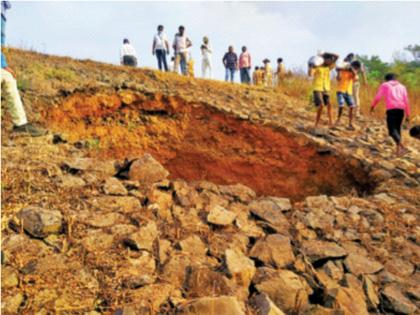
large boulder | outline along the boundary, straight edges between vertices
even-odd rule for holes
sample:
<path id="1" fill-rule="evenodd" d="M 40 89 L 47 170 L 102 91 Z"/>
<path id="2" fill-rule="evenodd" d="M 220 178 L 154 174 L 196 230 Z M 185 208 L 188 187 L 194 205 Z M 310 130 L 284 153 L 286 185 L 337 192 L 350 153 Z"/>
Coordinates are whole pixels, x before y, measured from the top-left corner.
<path id="1" fill-rule="evenodd" d="M 243 287 L 249 288 L 248 287 L 256 271 L 256 269 L 253 261 L 243 254 L 243 252 L 238 249 L 228 249 L 225 251 L 226 263 L 227 267 L 230 274 L 237 284 Z"/>
<path id="2" fill-rule="evenodd" d="M 205 297 L 197 299 L 192 301 L 186 305 L 180 308 L 179 314 L 186 315 L 245 315 L 244 311 L 240 304 L 235 297 L 227 296 L 221 296 L 219 297 Z"/>
<path id="3" fill-rule="evenodd" d="M 266 293 L 275 304 L 279 308 L 286 313 L 294 311 L 298 309 L 303 310 L 307 308 L 309 304 L 308 300 L 308 296 L 312 291 L 304 279 L 291 271 L 287 270 L 279 270 L 262 279 L 255 287 L 261 293 Z"/>
<path id="4" fill-rule="evenodd" d="M 151 184 L 165 179 L 168 177 L 169 173 L 162 165 L 149 154 L 145 154 L 145 155 L 138 159 L 133 162 L 130 167 L 128 174 L 129 179 L 133 180 L 137 180 L 145 184 Z"/>
<path id="5" fill-rule="evenodd" d="M 398 314 L 413 314 L 417 311 L 417 307 L 407 298 L 405 297 L 397 286 L 393 284 L 386 286 L 382 292 L 383 300 L 383 304 L 384 308 Z"/>
<path id="6" fill-rule="evenodd" d="M 252 214 L 265 221 L 273 228 L 279 233 L 288 235 L 289 231 L 290 225 L 287 219 L 282 212 L 284 209 L 277 203 L 271 199 L 267 198 L 268 199 L 263 199 L 254 201 L 250 203 L 249 207 Z"/>
<path id="7" fill-rule="evenodd" d="M 326 305 L 333 308 L 341 310 L 344 312 L 344 315 L 369 315 L 363 294 L 358 291 L 354 289 L 347 288 L 341 287 L 331 289 L 326 292 Z"/>
<path id="8" fill-rule="evenodd" d="M 340 258 L 346 256 L 347 252 L 340 246 L 334 242 L 330 242 L 318 240 L 307 240 L 302 242 L 302 251 L 309 259 L 313 263 L 322 260 L 334 258 Z"/>
<path id="9" fill-rule="evenodd" d="M 348 270 L 353 274 L 357 276 L 365 274 L 373 274 L 378 272 L 383 269 L 383 265 L 375 260 L 370 259 L 365 256 L 353 253 L 350 253 L 343 262 L 347 270 Z"/>
<path id="10" fill-rule="evenodd" d="M 257 259 L 261 261 L 266 265 L 269 265 L 281 268 L 293 263 L 295 258 L 290 241 L 289 237 L 278 234 L 271 234 L 264 239 L 258 240 L 250 252 L 250 256 Z"/>
<path id="11" fill-rule="evenodd" d="M 276 306 L 271 300 L 267 294 L 263 293 L 257 295 L 255 295 L 250 299 L 250 303 L 255 312 L 256 315 L 285 315 L 285 313 Z"/>
<path id="12" fill-rule="evenodd" d="M 62 229 L 63 217 L 60 211 L 56 210 L 49 210 L 38 207 L 32 206 L 24 208 L 18 213 L 18 217 L 25 231 L 33 237 L 42 238 L 46 237 L 51 234 L 56 234 L 60 233 Z"/>
<path id="13" fill-rule="evenodd" d="M 210 212 L 207 217 L 207 221 L 210 223 L 223 226 L 231 224 L 235 219 L 237 215 L 233 212 L 229 211 L 224 208 L 220 206 L 216 205 L 210 211 Z"/>

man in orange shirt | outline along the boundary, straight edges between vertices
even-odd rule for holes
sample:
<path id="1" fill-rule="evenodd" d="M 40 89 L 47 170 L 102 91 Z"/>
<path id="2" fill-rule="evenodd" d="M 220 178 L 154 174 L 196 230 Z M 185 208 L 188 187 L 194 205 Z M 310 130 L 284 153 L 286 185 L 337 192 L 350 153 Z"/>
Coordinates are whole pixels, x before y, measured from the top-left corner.
<path id="1" fill-rule="evenodd" d="M 355 70 L 349 66 L 347 68 L 341 69 L 337 69 L 337 79 L 338 83 L 337 88 L 337 100 L 339 108 L 338 112 L 338 116 L 335 125 L 338 125 L 340 121 L 343 112 L 343 108 L 345 103 L 349 108 L 349 123 L 348 130 L 354 130 L 354 127 L 352 123 L 353 117 L 354 102 L 352 94 L 353 94 L 353 83 L 357 75 Z"/>

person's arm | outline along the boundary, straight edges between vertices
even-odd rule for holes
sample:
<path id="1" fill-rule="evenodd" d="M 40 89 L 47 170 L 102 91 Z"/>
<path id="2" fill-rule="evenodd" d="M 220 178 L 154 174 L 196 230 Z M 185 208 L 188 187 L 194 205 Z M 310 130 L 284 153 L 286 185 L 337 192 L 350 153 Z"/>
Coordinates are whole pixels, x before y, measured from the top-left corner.
<path id="1" fill-rule="evenodd" d="M 227 65 L 226 64 L 227 54 L 225 54 L 222 60 L 225 68 L 226 68 Z"/>
<path id="2" fill-rule="evenodd" d="M 206 48 L 209 54 L 210 53 L 211 55 L 212 51 L 211 46 L 212 45 L 208 44 L 207 43 Z"/>
<path id="3" fill-rule="evenodd" d="M 192 45 L 192 43 L 190 39 L 188 37 L 186 40 L 187 44 L 187 48 L 191 47 Z"/>
<path id="4" fill-rule="evenodd" d="M 165 37 L 165 44 L 168 56 L 170 53 L 170 47 L 169 42 L 166 36 Z"/>
<path id="5" fill-rule="evenodd" d="M 238 56 L 235 54 L 235 69 L 238 70 L 239 68 Z"/>
<path id="6" fill-rule="evenodd" d="M 249 68 L 253 67 L 252 66 L 251 60 L 251 56 L 249 53 L 248 57 L 249 55 Z"/>
<path id="7" fill-rule="evenodd" d="M 120 52 L 120 64 L 123 65 L 123 59 L 124 53 L 124 49 L 123 48 L 125 47 L 121 47 Z"/>
<path id="8" fill-rule="evenodd" d="M 375 111 L 374 110 L 374 109 L 380 101 L 384 95 L 384 85 L 381 85 L 379 88 L 377 93 L 373 101 L 372 100 L 371 108 L 371 112 Z"/>
<path id="9" fill-rule="evenodd" d="M 337 81 L 340 81 L 341 79 L 341 71 L 339 70 L 337 70 L 337 78 L 336 76 Z"/>
<path id="10" fill-rule="evenodd" d="M 309 66 L 308 69 L 308 76 L 311 77 L 313 76 L 314 72 L 314 70 L 313 66 Z"/>
<path id="11" fill-rule="evenodd" d="M 173 47 L 175 54 L 176 52 L 176 39 L 177 35 L 175 35 L 175 36 L 172 47 Z"/>

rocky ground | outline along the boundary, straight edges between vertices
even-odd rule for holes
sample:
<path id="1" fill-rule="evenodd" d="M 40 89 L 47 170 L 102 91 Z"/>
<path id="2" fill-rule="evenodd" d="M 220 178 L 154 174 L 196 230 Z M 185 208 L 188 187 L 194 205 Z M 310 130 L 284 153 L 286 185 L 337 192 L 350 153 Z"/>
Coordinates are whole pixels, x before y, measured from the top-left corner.
<path id="1" fill-rule="evenodd" d="M 13 50 L 9 59 L 21 78 L 20 85 L 30 117 L 51 131 L 40 139 L 10 134 L 10 120 L 3 114 L 2 139 L 2 313 L 7 314 L 263 314 L 418 314 L 420 304 L 420 242 L 419 211 L 420 155 L 418 142 L 407 140 L 412 153 L 396 160 L 382 121 L 365 117 L 359 119 L 356 132 L 340 127 L 334 130 L 312 129 L 313 112 L 304 103 L 273 90 L 182 78 L 149 70 L 135 70 Z"/>

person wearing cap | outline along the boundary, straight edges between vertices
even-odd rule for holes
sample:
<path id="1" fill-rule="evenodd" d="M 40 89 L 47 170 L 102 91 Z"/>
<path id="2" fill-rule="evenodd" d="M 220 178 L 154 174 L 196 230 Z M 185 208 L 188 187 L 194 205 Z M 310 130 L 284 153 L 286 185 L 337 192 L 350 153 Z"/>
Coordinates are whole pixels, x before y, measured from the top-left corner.
<path id="1" fill-rule="evenodd" d="M 26 133 L 34 137 L 42 135 L 46 133 L 30 123 L 28 123 L 26 114 L 19 92 L 16 79 L 16 75 L 12 69 L 8 66 L 6 58 L 3 53 L 5 48 L 6 36 L 5 29 L 6 31 L 6 23 L 7 19 L 6 15 L 6 11 L 10 9 L 11 5 L 9 1 L 1 1 L 1 84 L 5 90 L 13 125 L 12 133 Z"/>
<path id="2" fill-rule="evenodd" d="M 166 56 L 170 54 L 169 42 L 167 37 L 165 33 L 164 32 L 164 26 L 160 24 L 157 28 L 157 33 L 154 37 L 153 41 L 152 52 L 153 55 L 156 55 L 158 64 L 158 68 L 162 71 L 163 67 L 166 72 L 169 70 L 168 67 Z"/>
<path id="3" fill-rule="evenodd" d="M 265 86 L 272 86 L 273 77 L 272 76 L 272 69 L 271 65 L 270 60 L 266 58 L 266 59 L 263 60 L 264 67 L 263 70 L 263 81 Z"/>
<path id="4" fill-rule="evenodd" d="M 190 40 L 186 35 L 185 31 L 185 27 L 181 25 L 178 29 L 178 33 L 176 33 L 174 39 L 173 43 L 173 47 L 175 55 L 175 59 L 174 72 L 178 72 L 180 66 L 182 75 L 187 75 L 187 65 L 189 48 L 192 46 L 192 42 Z"/>
<path id="5" fill-rule="evenodd" d="M 242 53 L 240 54 L 239 61 L 239 65 L 240 77 L 241 83 L 248 84 L 252 83 L 251 82 L 250 70 L 251 68 L 251 57 L 248 51 L 246 46 L 242 46 Z"/>
<path id="6" fill-rule="evenodd" d="M 202 77 L 205 78 L 212 78 L 212 63 L 211 59 L 212 53 L 212 49 L 207 36 L 206 36 L 204 37 L 203 38 L 203 44 L 201 45 L 202 61 Z"/>
<path id="7" fill-rule="evenodd" d="M 386 119 L 389 136 L 395 141 L 396 147 L 396 156 L 402 156 L 409 152 L 402 143 L 401 131 L 403 120 L 404 122 L 404 116 L 408 122 L 410 114 L 410 106 L 406 87 L 397 80 L 397 76 L 393 73 L 389 73 L 385 75 L 385 82 L 381 84 L 371 105 L 371 114 L 373 113 L 375 108 L 379 102 L 383 99 L 385 100 L 386 108 Z"/>
<path id="8" fill-rule="evenodd" d="M 329 53 L 319 52 L 317 56 L 311 58 L 308 65 L 308 75 L 313 78 L 313 97 L 314 103 L 317 108 L 317 112 L 315 122 L 315 127 L 319 127 L 318 126 L 323 110 L 323 106 L 327 106 L 328 118 L 328 124 L 331 129 L 333 127 L 332 118 L 332 112 L 330 100 L 331 81 L 330 76 L 331 70 L 333 70 L 336 62 L 339 56 L 333 53 Z"/>
<path id="9" fill-rule="evenodd" d="M 336 72 L 337 70 L 337 93 L 336 91 L 338 105 L 339 107 L 337 120 L 335 124 L 337 126 L 339 125 L 345 103 L 349 109 L 349 121 L 348 130 L 354 130 L 353 122 L 353 113 L 354 103 L 352 95 L 353 91 L 353 83 L 356 76 L 356 71 L 352 68 L 348 62 L 342 62 L 337 65 Z"/>
<path id="10" fill-rule="evenodd" d="M 233 83 L 235 79 L 235 74 L 238 68 L 238 59 L 237 55 L 234 51 L 233 45 L 228 47 L 228 52 L 226 52 L 222 60 L 225 67 L 225 81 L 229 81 Z"/>
<path id="11" fill-rule="evenodd" d="M 121 65 L 136 67 L 137 65 L 137 55 L 135 49 L 130 43 L 129 39 L 125 38 L 123 41 L 123 44 L 120 50 L 120 61 Z"/>

